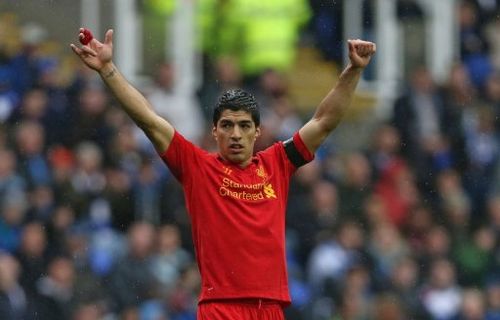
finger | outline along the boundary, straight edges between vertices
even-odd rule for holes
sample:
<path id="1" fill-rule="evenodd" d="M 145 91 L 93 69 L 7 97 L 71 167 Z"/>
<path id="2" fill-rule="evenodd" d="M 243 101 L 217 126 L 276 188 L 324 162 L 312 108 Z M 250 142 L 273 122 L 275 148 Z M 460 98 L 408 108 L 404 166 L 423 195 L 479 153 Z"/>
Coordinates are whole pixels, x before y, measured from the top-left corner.
<path id="1" fill-rule="evenodd" d="M 365 45 L 361 46 L 361 55 L 366 56 L 370 54 L 371 52 L 371 46 L 369 45 Z"/>
<path id="2" fill-rule="evenodd" d="M 359 50 L 359 54 L 363 56 L 367 56 L 372 54 L 373 50 L 373 46 L 369 43 L 368 43 L 361 45 Z"/>
<path id="3" fill-rule="evenodd" d="M 374 53 L 375 53 L 375 44 L 371 43 L 370 43 L 366 46 L 367 54 L 371 54 L 370 55 Z"/>
<path id="4" fill-rule="evenodd" d="M 353 41 L 354 40 L 348 40 L 348 44 L 349 50 L 350 52 L 354 52 L 355 51 L 355 47 Z"/>
<path id="5" fill-rule="evenodd" d="M 86 45 L 82 47 L 82 50 L 86 53 L 92 56 L 97 56 L 97 52 L 88 46 Z"/>
<path id="6" fill-rule="evenodd" d="M 79 48 L 73 44 L 70 44 L 70 46 L 73 51 L 74 52 L 78 55 L 82 55 L 83 53 L 83 51 Z"/>
<path id="7" fill-rule="evenodd" d="M 113 31 L 114 33 L 113 29 L 109 29 L 109 31 L 108 29 L 105 35 L 104 43 L 107 44 L 111 45 L 112 44 L 113 36 Z"/>
<path id="8" fill-rule="evenodd" d="M 85 37 L 84 33 L 84 29 L 82 26 L 80 29 L 79 27 L 79 31 L 78 35 L 79 39 L 83 39 Z"/>

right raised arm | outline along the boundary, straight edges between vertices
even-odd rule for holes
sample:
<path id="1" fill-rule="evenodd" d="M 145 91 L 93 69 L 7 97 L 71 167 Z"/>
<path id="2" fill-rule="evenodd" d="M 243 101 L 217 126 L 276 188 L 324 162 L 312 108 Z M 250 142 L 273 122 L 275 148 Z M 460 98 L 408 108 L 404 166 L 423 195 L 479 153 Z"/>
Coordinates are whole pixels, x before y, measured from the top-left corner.
<path id="1" fill-rule="evenodd" d="M 112 42 L 113 34 L 113 30 L 109 29 L 105 35 L 105 39 L 103 43 L 93 38 L 88 45 L 85 45 L 80 48 L 71 43 L 71 48 L 88 67 L 98 72 L 103 80 L 120 103 L 123 109 L 131 118 L 146 134 L 153 144 L 156 150 L 160 153 L 164 152 L 168 147 L 174 135 L 174 128 L 168 121 L 156 114 L 151 106 L 144 96 L 127 81 L 117 68 L 112 61 L 113 46 Z M 80 37 L 83 37 L 83 29 L 80 29 Z"/>

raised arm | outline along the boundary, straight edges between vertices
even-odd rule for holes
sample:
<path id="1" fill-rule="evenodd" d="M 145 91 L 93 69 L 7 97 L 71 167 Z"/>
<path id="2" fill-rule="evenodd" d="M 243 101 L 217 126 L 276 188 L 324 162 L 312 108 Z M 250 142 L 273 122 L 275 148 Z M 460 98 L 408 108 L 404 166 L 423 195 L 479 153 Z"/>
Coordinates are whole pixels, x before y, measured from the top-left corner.
<path id="1" fill-rule="evenodd" d="M 322 101 L 317 108 L 311 120 L 306 123 L 299 131 L 300 136 L 309 150 L 314 153 L 321 144 L 332 131 L 337 127 L 344 115 L 351 102 L 353 95 L 362 72 L 369 62 L 376 49 L 375 43 L 359 40 L 349 40 L 348 42 L 350 63 L 344 70 L 340 76 L 338 82 Z"/>
<path id="2" fill-rule="evenodd" d="M 154 112 L 151 106 L 144 96 L 127 81 L 114 64 L 112 60 L 113 50 L 113 30 L 107 30 L 103 43 L 93 38 L 88 45 L 84 45 L 80 48 L 72 44 L 70 45 L 72 49 L 87 66 L 98 72 L 103 80 L 120 103 L 123 109 L 131 118 L 145 133 L 151 141 L 158 152 L 164 152 L 168 147 L 172 139 L 174 133 L 174 129 L 171 124 Z M 83 29 L 80 29 L 80 37 L 83 37 Z"/>

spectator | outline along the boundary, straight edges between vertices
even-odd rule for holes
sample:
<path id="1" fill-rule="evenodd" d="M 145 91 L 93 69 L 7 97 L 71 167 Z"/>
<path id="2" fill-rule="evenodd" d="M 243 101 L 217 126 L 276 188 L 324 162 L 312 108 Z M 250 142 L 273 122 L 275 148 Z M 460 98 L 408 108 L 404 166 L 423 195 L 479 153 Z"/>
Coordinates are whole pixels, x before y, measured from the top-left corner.
<path id="1" fill-rule="evenodd" d="M 106 178 L 106 184 L 102 195 L 104 200 L 109 206 L 111 216 L 110 219 L 110 224 L 116 229 L 122 231 L 127 230 L 134 218 L 138 218 L 140 217 L 135 215 L 134 206 L 135 206 L 133 194 L 132 183 L 130 176 L 123 170 L 118 168 L 109 168 L 105 174 Z M 150 219 L 150 221 L 155 221 L 154 219 Z M 146 214 L 145 216 L 142 218 L 146 218 Z"/>
<path id="2" fill-rule="evenodd" d="M 308 261 L 314 247 L 316 247 L 318 240 L 318 234 L 331 230 L 338 225 L 339 221 L 338 210 L 338 198 L 336 186 L 331 182 L 324 180 L 319 180 L 312 188 L 308 202 L 309 206 L 305 211 L 297 212 L 297 216 L 290 214 L 287 222 L 289 227 L 289 232 L 291 236 L 296 237 L 298 242 L 296 246 L 293 250 L 301 264 L 301 266 L 305 266 L 305 261 Z M 303 219 L 306 214 L 308 219 Z"/>
<path id="3" fill-rule="evenodd" d="M 485 320 L 495 320 L 500 319 L 500 284 L 498 280 L 492 280 L 486 287 L 486 291 L 487 309 L 485 317 Z"/>
<path id="4" fill-rule="evenodd" d="M 200 141 L 201 137 L 204 132 L 205 127 L 203 123 L 203 115 L 197 101 L 192 97 L 188 97 L 183 93 L 178 91 L 176 82 L 174 82 L 175 78 L 174 69 L 173 65 L 166 63 L 162 63 L 158 68 L 155 84 L 151 89 L 151 92 L 146 95 L 152 106 L 159 115 L 169 120 L 185 137 L 196 143 Z"/>
<path id="5" fill-rule="evenodd" d="M 195 264 L 191 264 L 182 272 L 178 282 L 176 288 L 168 301 L 168 307 L 173 319 L 186 320 L 196 320 L 197 297 L 201 282 L 200 274 Z"/>
<path id="6" fill-rule="evenodd" d="M 9 121 L 13 127 L 21 121 L 31 121 L 36 122 L 41 125 L 45 128 L 49 128 L 46 123 L 47 119 L 47 111 L 49 102 L 47 93 L 44 89 L 35 87 L 30 89 L 22 96 L 22 100 L 19 108 L 16 108 L 12 113 L 9 119 Z"/>
<path id="7" fill-rule="evenodd" d="M 402 228 L 405 223 L 407 222 L 408 216 L 413 206 L 417 205 L 420 195 L 416 183 L 414 175 L 404 161 L 396 161 L 388 165 L 381 174 L 379 180 L 375 182 L 374 193 L 379 196 L 386 210 L 385 212 L 387 215 L 385 219 L 399 228 Z"/>
<path id="8" fill-rule="evenodd" d="M 143 219 L 155 223 L 163 221 L 162 199 L 164 184 L 161 178 L 168 178 L 162 174 L 155 166 L 152 160 L 148 156 L 143 155 L 140 160 L 138 171 L 132 185 L 132 192 L 135 200 L 134 215 L 134 219 Z M 171 212 L 170 210 L 165 212 Z"/>
<path id="9" fill-rule="evenodd" d="M 254 79 L 267 69 L 273 69 L 284 72 L 289 71 L 294 59 L 296 45 L 300 27 L 308 20 L 310 14 L 307 2 L 302 0 L 271 1 L 265 4 L 260 2 L 251 2 L 239 0 L 230 0 L 223 9 L 223 15 L 219 47 L 223 48 L 219 51 L 222 56 L 229 55 L 237 58 L 244 77 Z"/>
<path id="10" fill-rule="evenodd" d="M 478 8 L 475 4 L 470 1 L 461 1 L 458 8 L 459 8 L 458 19 L 460 34 L 460 51 L 461 57 L 468 69 L 470 73 L 472 81 L 477 88 L 482 88 L 486 79 L 492 70 L 492 66 L 488 56 L 488 48 L 483 29 L 481 27 L 481 21 Z"/>
<path id="11" fill-rule="evenodd" d="M 47 246 L 47 238 L 45 230 L 42 224 L 38 222 L 32 222 L 25 225 L 22 231 L 21 238 L 21 243 L 16 253 L 17 258 L 23 271 L 23 275 L 20 279 L 20 283 L 29 294 L 34 294 L 36 291 L 36 284 L 39 278 L 41 278 L 45 272 L 49 261 L 49 249 Z"/>
<path id="12" fill-rule="evenodd" d="M 362 205 L 371 193 L 372 189 L 372 184 L 371 180 L 372 174 L 372 168 L 371 168 L 367 158 L 362 153 L 349 153 L 343 161 L 344 170 L 343 171 L 342 179 L 340 179 L 338 188 L 339 192 L 339 219 L 345 219 L 350 218 L 365 226 L 367 225 L 366 220 L 363 214 L 363 209 Z"/>
<path id="13" fill-rule="evenodd" d="M 475 230 L 470 238 L 463 239 L 455 245 L 454 254 L 454 259 L 457 270 L 458 281 L 463 286 L 468 286 L 481 287 L 486 283 L 487 277 L 492 276 L 495 269 L 495 248 L 497 240 L 494 231 L 486 226 L 482 226 Z"/>
<path id="14" fill-rule="evenodd" d="M 358 224 L 351 222 L 344 222 L 338 227 L 337 236 L 331 234 L 317 244 L 310 256 L 308 264 L 308 279 L 316 297 L 325 296 L 335 296 L 340 283 L 350 268 L 355 264 L 360 262 L 362 254 L 364 240 L 363 233 Z"/>
<path id="15" fill-rule="evenodd" d="M 47 275 L 40 278 L 36 283 L 37 293 L 39 295 L 37 309 L 37 311 L 40 320 L 61 320 L 70 318 L 75 301 L 75 272 L 73 263 L 70 259 L 63 257 L 56 257 L 48 263 Z"/>
<path id="16" fill-rule="evenodd" d="M 0 149 L 0 208 L 2 208 L 2 213 L 0 216 L 0 249 L 6 250 L 12 253 L 16 250 L 19 244 L 21 231 L 21 227 L 24 221 L 27 207 L 27 200 L 25 180 L 16 172 L 16 158 L 14 152 L 8 149 Z"/>
<path id="17" fill-rule="evenodd" d="M 161 284 L 161 290 L 166 297 L 171 294 L 176 285 L 179 278 L 182 273 L 193 261 L 189 253 L 181 247 L 181 242 L 180 233 L 178 227 L 174 225 L 164 225 L 157 231 L 157 240 L 158 244 L 152 259 L 152 271 L 155 277 Z"/>
<path id="18" fill-rule="evenodd" d="M 156 296 L 157 290 L 152 270 L 152 252 L 155 233 L 154 227 L 150 224 L 145 222 L 136 222 L 128 229 L 128 254 L 120 261 L 116 264 L 116 268 L 111 274 L 109 285 L 110 292 L 114 301 L 114 309 L 121 312 L 127 308 L 137 306 L 149 298 Z"/>
<path id="19" fill-rule="evenodd" d="M 425 242 L 424 250 L 421 255 L 417 256 L 422 275 L 425 275 L 429 273 L 430 267 L 433 261 L 444 258 L 451 258 L 452 250 L 452 241 L 449 233 L 447 229 L 440 225 L 435 224 L 431 227 L 426 237 Z"/>
<path id="20" fill-rule="evenodd" d="M 414 256 L 418 257 L 420 255 L 424 252 L 426 244 L 426 238 L 430 230 L 434 225 L 435 216 L 435 212 L 430 207 L 421 205 L 412 209 L 408 221 L 404 227 L 404 234 L 409 247 Z"/>
<path id="21" fill-rule="evenodd" d="M 368 251 L 374 262 L 374 277 L 379 285 L 388 282 L 399 260 L 408 255 L 409 249 L 406 244 L 399 231 L 395 226 L 388 223 L 381 223 L 381 224 L 374 226 L 367 246 Z"/>
<path id="22" fill-rule="evenodd" d="M 15 85 L 12 80 L 15 74 L 15 71 L 4 47 L 0 44 L 0 123 L 5 123 L 9 118 L 17 106 L 21 97 L 21 96 L 16 90 Z"/>
<path id="23" fill-rule="evenodd" d="M 401 138 L 402 148 L 402 152 L 411 165 L 415 170 L 416 175 L 419 179 L 419 186 L 425 187 L 426 195 L 432 189 L 433 181 L 429 179 L 441 168 L 434 165 L 434 156 L 449 153 L 449 149 L 444 132 L 449 116 L 445 107 L 442 96 L 437 86 L 434 82 L 428 69 L 424 67 L 419 67 L 414 70 L 411 76 L 408 90 L 401 96 L 396 101 L 394 105 L 392 123 L 398 130 Z M 443 165 L 447 166 L 450 164 L 446 163 Z"/>
<path id="24" fill-rule="evenodd" d="M 50 167 L 45 155 L 45 132 L 41 124 L 31 121 L 22 121 L 16 128 L 16 146 L 19 159 L 19 171 L 26 181 L 29 188 L 33 189 L 39 186 L 46 186 L 51 184 L 52 175 L 50 169 Z"/>
<path id="25" fill-rule="evenodd" d="M 463 293 L 463 299 L 460 313 L 459 318 L 465 320 L 480 320 L 485 319 L 485 312 L 486 306 L 484 296 L 481 292 L 475 289 L 466 289 Z"/>
<path id="26" fill-rule="evenodd" d="M 69 253 L 68 240 L 69 235 L 71 227 L 75 222 L 75 212 L 71 207 L 63 205 L 55 207 L 49 221 L 46 224 L 48 247 L 50 247 L 52 251 L 59 255 Z"/>
<path id="27" fill-rule="evenodd" d="M 477 103 L 478 97 L 477 98 L 478 91 L 472 83 L 469 72 L 463 63 L 457 63 L 452 66 L 447 83 L 443 87 L 442 92 L 447 116 L 446 125 L 444 129 L 446 140 L 449 144 L 452 152 L 452 166 L 461 172 L 466 170 L 468 163 L 467 156 L 465 152 L 465 138 L 464 125 L 467 121 L 468 110 L 472 110 Z"/>
<path id="28" fill-rule="evenodd" d="M 437 177 L 437 207 L 441 216 L 437 219 L 442 223 L 446 225 L 452 233 L 452 237 L 455 238 L 465 234 L 470 226 L 472 210 L 470 200 L 462 185 L 461 177 L 455 170 L 447 170 L 440 173 Z"/>
<path id="29" fill-rule="evenodd" d="M 23 197 L 18 198 L 13 197 L 8 199 L 1 205 L 2 212 L 0 218 L 0 250 L 4 250 L 13 253 L 18 249 L 21 241 L 21 235 L 23 231 L 23 225 L 26 219 L 27 203 L 26 199 Z"/>
<path id="30" fill-rule="evenodd" d="M 398 297 L 402 310 L 409 318 L 414 319 L 421 318 L 421 313 L 418 295 L 419 277 L 420 276 L 419 267 L 416 260 L 409 255 L 398 260 L 393 269 L 390 276 L 390 282 L 387 290 Z"/>
<path id="31" fill-rule="evenodd" d="M 425 311 L 427 312 L 431 319 L 440 320 L 452 320 L 459 314 L 462 301 L 462 293 L 460 287 L 457 285 L 455 275 L 455 269 L 451 261 L 443 258 L 432 261 L 430 268 L 430 272 L 424 280 L 420 295 L 421 303 Z"/>
<path id="32" fill-rule="evenodd" d="M 469 163 L 468 169 L 464 176 L 464 183 L 471 197 L 473 210 L 478 220 L 484 219 L 484 204 L 486 196 L 492 187 L 492 180 L 487 178 L 494 175 L 495 166 L 500 154 L 499 140 L 495 131 L 495 125 L 493 113 L 491 109 L 486 107 L 473 110 L 469 115 L 468 123 L 465 124 L 465 149 Z"/>
<path id="33" fill-rule="evenodd" d="M 102 150 L 96 144 L 89 142 L 83 142 L 76 147 L 76 166 L 71 176 L 71 194 L 73 195 L 73 199 L 71 199 L 71 204 L 75 209 L 78 218 L 89 218 L 89 211 L 92 201 L 98 198 L 103 191 L 106 185 L 106 178 L 102 170 L 103 162 L 103 155 Z"/>
<path id="34" fill-rule="evenodd" d="M 397 320 L 404 319 L 408 317 L 406 313 L 405 313 L 398 297 L 390 295 L 382 295 L 377 297 L 373 304 L 374 314 L 374 318 L 372 319 L 379 320 Z"/>
<path id="35" fill-rule="evenodd" d="M 79 91 L 78 108 L 75 108 L 75 114 L 72 120 L 70 131 L 66 133 L 69 138 L 68 143 L 74 146 L 84 141 L 90 141 L 100 146 L 103 150 L 107 150 L 108 146 L 108 140 L 112 132 L 110 127 L 106 122 L 106 114 L 108 107 L 109 97 L 101 86 L 93 83 L 89 83 Z"/>
<path id="36" fill-rule="evenodd" d="M 4 319 L 15 320 L 25 320 L 36 319 L 36 315 L 33 297 L 26 292 L 19 283 L 18 280 L 22 272 L 22 271 L 18 262 L 11 254 L 0 253 L 0 317 Z"/>

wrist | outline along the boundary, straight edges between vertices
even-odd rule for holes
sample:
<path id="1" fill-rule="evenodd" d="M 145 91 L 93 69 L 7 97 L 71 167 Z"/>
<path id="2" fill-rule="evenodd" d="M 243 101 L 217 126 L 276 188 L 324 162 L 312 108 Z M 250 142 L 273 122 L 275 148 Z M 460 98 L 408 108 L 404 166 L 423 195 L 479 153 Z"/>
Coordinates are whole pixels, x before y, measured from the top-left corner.
<path id="1" fill-rule="evenodd" d="M 347 67 L 346 70 L 358 72 L 362 72 L 365 68 L 365 66 L 359 66 L 355 65 L 351 62 L 350 62 Z"/>
<path id="2" fill-rule="evenodd" d="M 104 78 L 109 78 L 113 76 L 117 71 L 116 66 L 111 62 L 104 64 L 100 70 L 98 71 L 101 77 Z"/>

